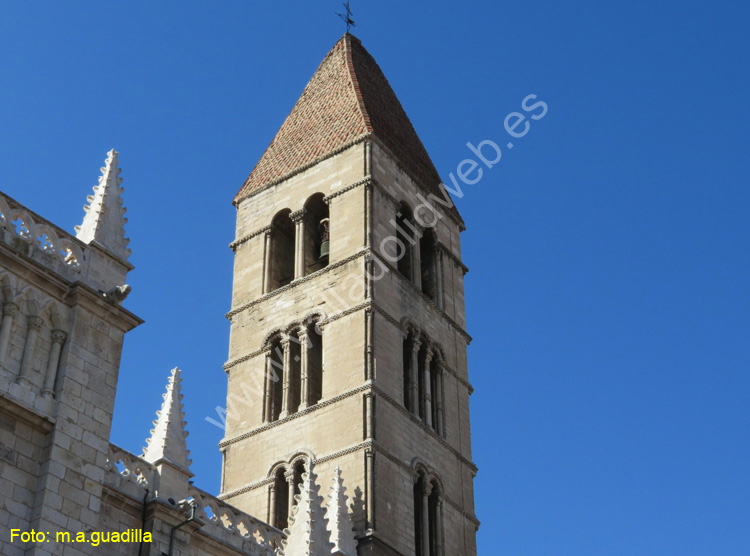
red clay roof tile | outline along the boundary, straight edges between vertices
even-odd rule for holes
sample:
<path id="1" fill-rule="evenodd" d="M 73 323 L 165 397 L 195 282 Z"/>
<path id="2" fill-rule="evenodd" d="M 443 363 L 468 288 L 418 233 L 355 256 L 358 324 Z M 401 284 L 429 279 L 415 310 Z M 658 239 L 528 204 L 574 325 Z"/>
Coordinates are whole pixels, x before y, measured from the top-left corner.
<path id="1" fill-rule="evenodd" d="M 438 187 L 441 181 L 438 173 L 402 106 L 377 63 L 356 37 L 347 33 L 334 46 L 321 63 L 283 124 L 236 196 L 235 202 L 352 143 L 372 134 L 398 159 L 404 169 L 423 186 L 442 197 Z"/>

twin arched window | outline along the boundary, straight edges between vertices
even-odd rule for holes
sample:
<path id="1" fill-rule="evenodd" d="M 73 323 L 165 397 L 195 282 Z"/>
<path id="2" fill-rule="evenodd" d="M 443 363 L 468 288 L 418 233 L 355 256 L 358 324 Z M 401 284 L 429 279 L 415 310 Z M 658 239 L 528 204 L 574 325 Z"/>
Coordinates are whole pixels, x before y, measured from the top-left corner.
<path id="1" fill-rule="evenodd" d="M 416 224 L 412 210 L 405 202 L 401 202 L 396 215 L 396 219 L 391 221 L 395 225 L 398 250 L 397 270 L 436 303 L 441 309 L 443 304 L 442 283 L 442 260 L 437 239 L 434 228 L 421 228 Z"/>
<path id="2" fill-rule="evenodd" d="M 297 279 L 327 266 L 329 258 L 329 210 L 322 193 L 317 193 L 309 198 L 301 210 L 292 213 L 290 209 L 284 209 L 276 214 L 266 235 L 264 266 L 264 293 L 268 293 L 286 285 Z"/>
<path id="3" fill-rule="evenodd" d="M 443 556 L 443 536 L 442 499 L 440 486 L 436 479 L 430 479 L 425 472 L 419 471 L 414 487 L 414 520 L 415 542 L 415 556 Z"/>
<path id="4" fill-rule="evenodd" d="M 282 465 L 277 467 L 273 475 L 273 482 L 270 486 L 269 493 L 269 516 L 268 523 L 277 528 L 282 530 L 288 526 L 288 521 L 289 515 L 294 504 L 294 496 L 300 493 L 300 486 L 302 482 L 302 475 L 304 472 L 304 459 L 299 459 L 289 465 Z"/>
<path id="5" fill-rule="evenodd" d="M 441 436 L 445 436 L 445 429 L 443 405 L 443 370 L 442 359 L 439 349 L 424 338 L 420 336 L 418 331 L 411 329 L 403 341 L 403 399 L 405 407 Z"/>
<path id="6" fill-rule="evenodd" d="M 286 335 L 279 335 L 271 340 L 266 357 L 266 368 L 265 395 L 263 411 L 264 422 L 272 422 L 290 415 L 317 403 L 322 398 L 323 364 L 323 343 L 319 328 L 315 323 L 302 325 Z"/>

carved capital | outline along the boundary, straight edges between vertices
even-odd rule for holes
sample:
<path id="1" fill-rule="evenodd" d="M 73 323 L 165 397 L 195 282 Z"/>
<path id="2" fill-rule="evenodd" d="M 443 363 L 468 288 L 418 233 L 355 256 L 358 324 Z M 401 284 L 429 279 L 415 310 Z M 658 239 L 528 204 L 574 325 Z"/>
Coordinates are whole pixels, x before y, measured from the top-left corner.
<path id="1" fill-rule="evenodd" d="M 412 349 L 414 352 L 418 352 L 422 344 L 421 340 L 415 337 L 412 341 Z"/>
<path id="2" fill-rule="evenodd" d="M 433 488 L 432 483 L 429 482 L 425 480 L 423 484 L 423 493 L 425 497 L 429 497 L 432 492 Z"/>
<path id="3" fill-rule="evenodd" d="M 406 335 L 410 334 L 416 339 L 420 336 L 421 332 L 419 328 L 413 323 L 413 322 L 409 321 L 405 323 L 403 321 L 401 326 L 402 330 Z"/>
<path id="4" fill-rule="evenodd" d="M 288 484 L 291 486 L 293 485 L 295 477 L 294 469 L 290 469 L 284 473 L 284 476 Z"/>
<path id="5" fill-rule="evenodd" d="M 3 316 L 9 316 L 14 317 L 20 307 L 16 304 L 11 302 L 3 303 Z"/>
<path id="6" fill-rule="evenodd" d="M 67 336 L 67 332 L 57 329 L 52 331 L 52 340 L 53 344 L 63 344 Z"/>
<path id="7" fill-rule="evenodd" d="M 295 224 L 301 222 L 306 215 L 307 214 L 307 210 L 303 208 L 297 211 L 290 213 L 289 217 Z"/>
<path id="8" fill-rule="evenodd" d="M 42 326 L 43 322 L 42 318 L 37 316 L 29 316 L 27 320 L 27 325 L 30 330 L 40 330 Z"/>

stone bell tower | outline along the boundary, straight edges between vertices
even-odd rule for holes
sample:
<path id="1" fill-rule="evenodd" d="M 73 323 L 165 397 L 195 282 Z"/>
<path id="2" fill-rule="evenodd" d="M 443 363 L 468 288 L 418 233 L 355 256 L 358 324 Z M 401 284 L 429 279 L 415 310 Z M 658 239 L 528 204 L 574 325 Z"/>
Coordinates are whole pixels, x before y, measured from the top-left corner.
<path id="1" fill-rule="evenodd" d="M 418 556 L 472 556 L 476 554 L 473 478 L 477 470 L 472 462 L 469 411 L 470 386 L 467 366 L 463 276 L 459 237 L 464 225 L 422 143 L 379 66 L 357 38 L 347 33 L 331 49 L 234 200 L 237 212 L 234 277 L 229 358 L 226 434 L 220 445 L 224 457 L 221 499 L 280 528 L 286 527 L 302 482 L 305 461 L 312 461 L 323 485 L 337 476 L 347 490 L 359 555 Z"/>

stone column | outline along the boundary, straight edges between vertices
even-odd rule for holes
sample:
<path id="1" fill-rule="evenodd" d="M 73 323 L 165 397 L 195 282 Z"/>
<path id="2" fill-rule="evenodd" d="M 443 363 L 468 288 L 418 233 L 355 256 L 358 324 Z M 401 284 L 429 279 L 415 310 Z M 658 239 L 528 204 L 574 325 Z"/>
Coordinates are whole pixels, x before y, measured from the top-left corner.
<path id="1" fill-rule="evenodd" d="M 291 412 L 291 357 L 290 342 L 289 338 L 284 338 L 281 342 L 283 353 L 283 380 L 282 403 L 282 409 L 280 414 L 280 418 L 286 418 Z"/>
<path id="2" fill-rule="evenodd" d="M 275 374 L 272 361 L 272 351 L 270 350 L 265 353 L 265 388 L 264 411 L 264 422 L 269 422 L 272 420 L 273 412 L 273 398 L 274 382 L 273 378 Z"/>
<path id="3" fill-rule="evenodd" d="M 288 502 L 288 516 L 292 516 L 292 509 L 295 505 L 295 498 L 294 500 L 295 492 L 295 486 L 294 482 L 295 474 L 293 468 L 285 472 L 285 478 L 287 482 L 288 486 L 288 495 L 289 493 Z"/>
<path id="4" fill-rule="evenodd" d="M 308 331 L 306 327 L 301 327 L 298 332 L 300 344 L 300 362 L 301 384 L 300 403 L 299 410 L 306 409 L 309 405 L 309 380 L 308 357 L 308 352 L 309 348 L 308 341 Z"/>
<path id="5" fill-rule="evenodd" d="M 432 489 L 432 485 L 425 476 L 423 484 L 422 529 L 422 556 L 429 556 L 429 539 L 430 535 L 429 526 L 429 499 Z"/>
<path id="6" fill-rule="evenodd" d="M 432 417 L 432 404 L 430 372 L 430 366 L 433 353 L 431 349 L 427 349 L 425 355 L 424 367 L 423 371 L 424 373 L 423 378 L 424 384 L 423 399 L 424 415 L 423 419 L 426 424 L 431 427 L 433 426 Z"/>
<path id="7" fill-rule="evenodd" d="M 46 375 L 42 392 L 43 396 L 49 398 L 54 398 L 54 387 L 57 374 L 61 350 L 67 336 L 67 332 L 60 330 L 52 330 L 52 342 Z"/>
<path id="8" fill-rule="evenodd" d="M 290 218 L 295 224 L 295 253 L 294 278 L 297 279 L 304 277 L 305 273 L 306 259 L 305 217 L 305 208 L 290 214 Z"/>
<path id="9" fill-rule="evenodd" d="M 20 307 L 17 304 L 9 302 L 3 304 L 3 311 L 2 324 L 0 330 L 0 365 L 4 365 L 9 343 L 12 326 L 15 315 Z"/>
<path id="10" fill-rule="evenodd" d="M 438 243 L 435 244 L 434 260 L 435 264 L 436 304 L 441 310 L 444 309 L 443 288 L 443 253 Z"/>
<path id="11" fill-rule="evenodd" d="M 31 371 L 38 333 L 41 328 L 43 322 L 41 318 L 37 316 L 29 316 L 27 319 L 28 330 L 24 347 L 21 369 L 17 381 L 20 383 L 29 384 L 29 375 Z"/>
<path id="12" fill-rule="evenodd" d="M 444 423 L 443 392 L 443 385 L 444 365 L 442 361 L 438 360 L 436 379 L 436 391 L 433 396 L 437 407 L 437 431 L 441 436 L 445 436 Z"/>
<path id="13" fill-rule="evenodd" d="M 268 523 L 274 527 L 278 527 L 280 525 L 276 523 L 276 511 L 277 505 L 276 494 L 276 486 L 275 482 L 270 485 L 269 494 L 269 521 Z"/>
<path id="14" fill-rule="evenodd" d="M 435 543 L 437 556 L 444 556 L 443 522 L 443 500 L 442 495 L 438 494 L 437 499 L 435 534 Z"/>
<path id="15" fill-rule="evenodd" d="M 418 378 L 418 356 L 421 343 L 415 336 L 412 342 L 412 353 L 410 369 L 411 408 L 413 413 L 418 417 L 420 416 L 419 406 L 420 407 L 419 399 Z"/>
<path id="16" fill-rule="evenodd" d="M 273 243 L 272 240 L 272 229 L 269 228 L 264 235 L 265 248 L 264 257 L 263 282 L 263 289 L 262 293 L 269 293 L 271 285 L 271 264 Z"/>
<path id="17" fill-rule="evenodd" d="M 365 452 L 366 464 L 366 486 L 367 490 L 366 497 L 366 529 L 372 532 L 375 528 L 374 515 L 374 495 L 375 497 L 374 487 L 375 451 L 371 448 L 367 448 Z"/>
<path id="18" fill-rule="evenodd" d="M 420 237 L 420 231 L 416 226 L 413 235 L 414 242 L 411 248 L 412 250 L 412 280 L 415 286 L 421 291 L 422 287 L 421 276 L 421 268 Z"/>
<path id="19" fill-rule="evenodd" d="M 365 413 L 366 417 L 365 422 L 366 425 L 365 436 L 366 439 L 374 439 L 374 428 L 375 430 L 374 421 L 374 402 L 375 404 L 373 392 L 368 392 L 364 395 L 365 403 Z"/>

